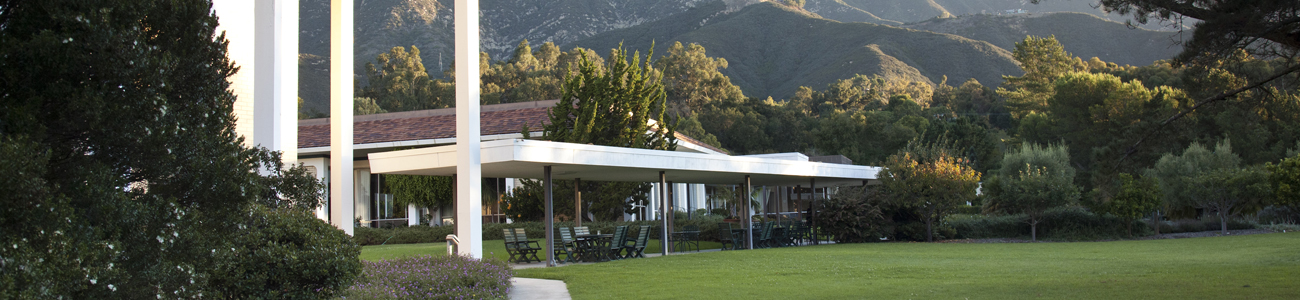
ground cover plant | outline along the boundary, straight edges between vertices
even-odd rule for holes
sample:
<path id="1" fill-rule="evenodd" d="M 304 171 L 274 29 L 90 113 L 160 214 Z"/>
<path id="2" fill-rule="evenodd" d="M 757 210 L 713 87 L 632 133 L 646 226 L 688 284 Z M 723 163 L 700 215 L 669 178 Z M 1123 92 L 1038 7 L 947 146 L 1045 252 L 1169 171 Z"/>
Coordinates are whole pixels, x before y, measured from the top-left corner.
<path id="1" fill-rule="evenodd" d="M 1294 280 L 1300 267 L 1300 253 L 1293 250 L 1300 245 L 1300 233 L 1278 233 L 1256 235 L 1166 240 L 1070 243 L 1026 243 L 982 244 L 904 243 L 847 244 L 707 253 L 574 266 L 517 270 L 517 277 L 565 280 L 573 299 L 645 299 L 649 298 L 732 299 L 807 299 L 872 298 L 895 299 L 911 298 L 1002 299 L 1046 298 L 1125 299 L 1250 298 L 1257 299 L 1292 299 L 1300 288 L 1300 283 Z"/>
<path id="2" fill-rule="evenodd" d="M 421 255 L 380 261 L 368 261 L 364 263 L 363 276 L 346 293 L 346 299 L 505 299 L 510 287 L 510 280 L 513 272 L 508 263 L 503 260 L 490 258 L 481 260 L 468 258 L 461 256 L 435 255 Z"/>

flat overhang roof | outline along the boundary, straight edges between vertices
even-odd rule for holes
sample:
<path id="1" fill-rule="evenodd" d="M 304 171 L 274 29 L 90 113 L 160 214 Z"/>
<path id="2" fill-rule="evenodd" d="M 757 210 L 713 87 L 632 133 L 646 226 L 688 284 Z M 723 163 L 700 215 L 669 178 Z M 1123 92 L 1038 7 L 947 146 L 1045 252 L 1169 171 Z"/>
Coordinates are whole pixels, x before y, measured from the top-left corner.
<path id="1" fill-rule="evenodd" d="M 745 175 L 750 175 L 752 184 L 775 186 L 807 185 L 815 177 L 817 186 L 858 185 L 877 178 L 880 167 L 823 163 L 752 157 L 732 156 L 616 147 L 517 139 L 481 142 L 481 163 L 483 177 L 542 179 L 544 166 L 552 166 L 552 179 L 581 179 L 593 181 L 655 182 L 659 181 L 659 172 L 664 171 L 668 181 L 679 183 L 733 184 L 743 183 Z M 368 154 L 372 174 L 390 174 L 449 176 L 456 172 L 456 146 L 445 146 Z"/>

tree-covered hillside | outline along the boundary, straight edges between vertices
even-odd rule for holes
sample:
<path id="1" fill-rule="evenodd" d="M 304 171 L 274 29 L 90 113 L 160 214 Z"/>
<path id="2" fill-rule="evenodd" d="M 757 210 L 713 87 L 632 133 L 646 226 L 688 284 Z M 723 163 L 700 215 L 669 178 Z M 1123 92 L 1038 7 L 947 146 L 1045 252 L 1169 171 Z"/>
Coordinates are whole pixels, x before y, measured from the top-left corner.
<path id="1" fill-rule="evenodd" d="M 985 15 L 972 15 L 953 18 L 935 19 L 904 25 L 902 27 L 957 35 L 976 40 L 986 41 L 1004 49 L 1013 49 L 1015 43 L 1022 41 L 1027 36 L 1055 36 L 1060 43 L 1075 55 L 1087 59 L 1093 57 L 1122 65 L 1148 65 L 1158 60 L 1168 59 L 1182 51 L 1181 47 L 1174 44 L 1175 33 L 1129 28 L 1123 24 L 1109 21 L 1095 16 L 1081 13 L 1048 13 L 1043 14 Z"/>
<path id="2" fill-rule="evenodd" d="M 723 5 L 717 3 L 700 6 L 681 14 L 635 27 L 607 32 L 570 45 L 593 49 L 610 49 L 622 42 L 628 49 L 649 49 L 651 43 L 668 44 L 676 41 L 701 44 L 710 51 L 710 55 L 727 59 L 731 66 L 722 72 L 751 97 L 789 98 L 801 86 L 820 86 L 859 74 L 872 75 L 929 83 L 942 82 L 946 76 L 949 81 L 962 82 L 972 78 L 997 85 L 1002 75 L 1019 75 L 1020 71 L 1007 51 L 988 43 L 951 35 L 864 23 L 844 23 L 820 18 L 810 13 L 778 4 L 762 3 L 749 6 L 737 12 L 725 14 Z"/>

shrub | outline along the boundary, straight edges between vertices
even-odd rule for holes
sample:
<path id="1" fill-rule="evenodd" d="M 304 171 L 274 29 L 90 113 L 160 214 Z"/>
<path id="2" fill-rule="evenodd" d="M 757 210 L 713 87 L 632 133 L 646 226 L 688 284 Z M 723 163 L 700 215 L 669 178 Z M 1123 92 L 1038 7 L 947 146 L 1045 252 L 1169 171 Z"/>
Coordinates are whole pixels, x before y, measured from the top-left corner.
<path id="1" fill-rule="evenodd" d="M 881 195 L 875 190 L 868 190 L 854 189 L 850 192 L 840 192 L 822 203 L 821 211 L 825 212 L 820 216 L 819 224 L 824 234 L 833 235 L 836 243 L 862 243 L 881 236 L 878 229 L 884 219 L 878 204 L 882 199 Z"/>
<path id="2" fill-rule="evenodd" d="M 1193 219 L 1187 219 L 1163 222 L 1161 225 L 1161 233 L 1173 233 L 1196 232 L 1221 230 L 1221 224 L 1216 216 L 1210 216 L 1199 220 Z M 1228 230 L 1256 229 L 1256 225 L 1244 220 L 1236 219 L 1230 219 L 1227 223 Z"/>
<path id="3" fill-rule="evenodd" d="M 1127 236 L 1127 227 L 1124 220 L 1110 215 L 1098 215 L 1076 206 L 1067 206 L 1048 210 L 1044 213 L 1042 222 L 1039 226 L 1040 234 L 1044 239 L 1069 241 L 1115 239 Z M 946 223 L 955 228 L 957 238 L 1018 238 L 1027 237 L 1030 233 L 1030 227 L 1026 221 L 1026 216 L 1022 214 L 989 216 L 964 215 L 947 219 Z M 1132 221 L 1132 226 L 1139 235 L 1149 235 L 1149 229 L 1142 221 Z"/>
<path id="4" fill-rule="evenodd" d="M 363 277 L 346 292 L 345 299 L 503 299 L 507 297 L 513 271 L 507 262 L 495 259 L 478 260 L 456 255 L 429 256 L 427 255 L 374 262 L 365 262 Z"/>
<path id="5" fill-rule="evenodd" d="M 319 220 L 308 211 L 296 209 L 271 209 L 255 204 L 250 211 L 250 215 L 241 226 L 245 230 L 232 241 L 233 251 L 221 259 L 209 282 L 214 298 L 251 299 L 327 299 L 332 298 L 349 286 L 361 272 L 360 247 L 351 241 L 344 232 Z"/>
<path id="6" fill-rule="evenodd" d="M 1263 224 L 1300 224 L 1300 207 L 1288 206 L 1270 205 L 1256 213 L 1258 223 Z"/>

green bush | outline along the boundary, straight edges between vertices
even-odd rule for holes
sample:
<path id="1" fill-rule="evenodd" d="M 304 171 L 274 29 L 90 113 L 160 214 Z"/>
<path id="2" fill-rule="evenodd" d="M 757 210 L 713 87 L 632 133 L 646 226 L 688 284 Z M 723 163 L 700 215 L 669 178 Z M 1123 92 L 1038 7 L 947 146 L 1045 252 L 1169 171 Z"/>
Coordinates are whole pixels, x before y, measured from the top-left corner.
<path id="1" fill-rule="evenodd" d="M 1216 231 L 1221 229 L 1221 225 L 1218 218 L 1213 216 L 1209 216 L 1199 220 L 1193 219 L 1187 219 L 1161 222 L 1161 233 L 1178 233 L 1191 232 Z M 1230 219 L 1227 223 L 1229 230 L 1255 229 L 1257 226 L 1250 222 L 1238 219 Z"/>
<path id="2" fill-rule="evenodd" d="M 821 209 L 822 213 L 818 224 L 824 234 L 832 235 L 837 243 L 860 243 L 878 239 L 881 235 L 879 229 L 885 219 L 878 204 L 883 199 L 879 194 L 872 190 L 863 192 L 856 191 L 840 193 L 823 202 Z"/>
<path id="3" fill-rule="evenodd" d="M 365 263 L 364 277 L 348 290 L 345 299 L 506 299 L 511 284 L 510 280 L 514 273 L 507 261 L 489 258 L 481 260 L 455 255 L 446 255 L 432 256 L 426 255 Z"/>
<path id="4" fill-rule="evenodd" d="M 232 241 L 233 250 L 220 260 L 209 281 L 212 298 L 249 299 L 328 299 L 333 298 L 351 285 L 361 272 L 362 264 L 358 258 L 361 247 L 352 242 L 344 232 L 318 219 L 308 211 L 296 209 L 271 209 L 255 204 L 250 211 L 250 215 L 241 225 L 245 230 Z"/>
<path id="5" fill-rule="evenodd" d="M 1044 213 L 1042 222 L 1039 226 L 1040 236 L 1045 239 L 1070 241 L 1116 239 L 1128 236 L 1128 227 L 1122 219 L 1109 215 L 1098 215 L 1078 206 L 1068 206 L 1049 210 Z M 1021 238 L 1030 236 L 1030 227 L 1024 214 L 994 216 L 970 215 L 955 216 L 947 219 L 946 223 L 955 229 L 957 238 Z M 1134 236 L 1150 235 L 1150 228 L 1141 221 L 1134 221 L 1131 224 Z"/>
<path id="6" fill-rule="evenodd" d="M 1292 206 L 1288 206 L 1270 205 L 1256 213 L 1257 220 L 1259 224 L 1300 224 L 1300 207 Z"/>

